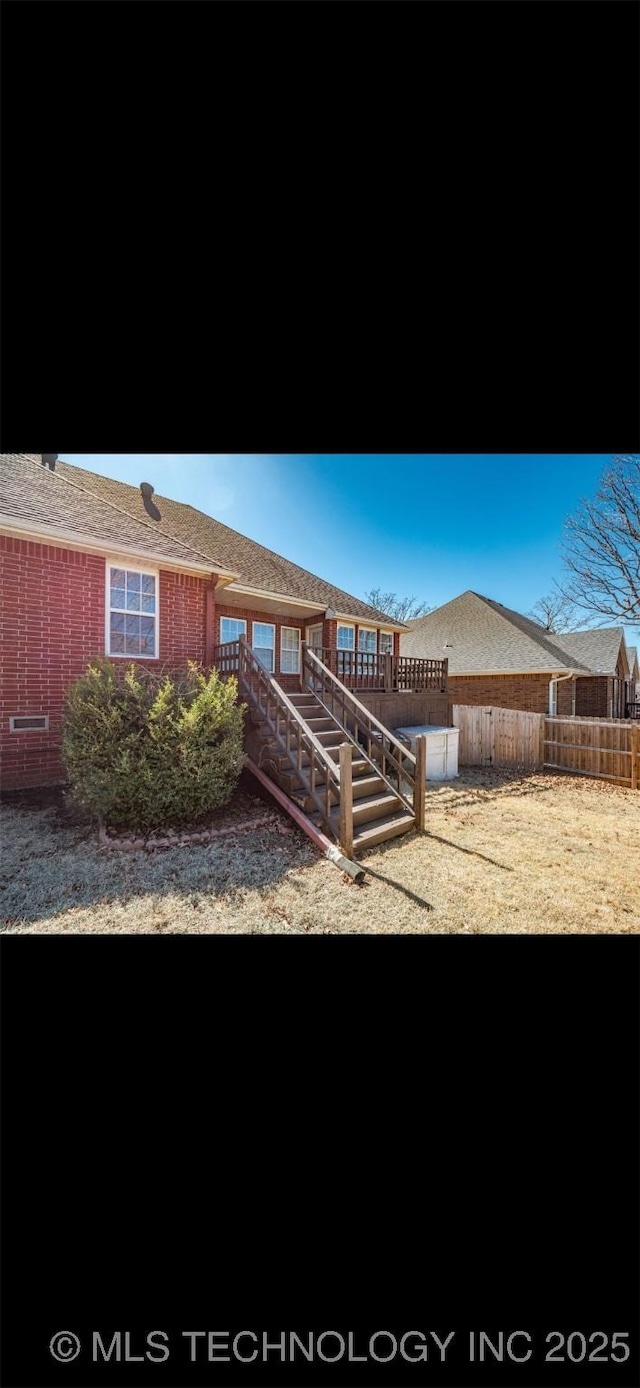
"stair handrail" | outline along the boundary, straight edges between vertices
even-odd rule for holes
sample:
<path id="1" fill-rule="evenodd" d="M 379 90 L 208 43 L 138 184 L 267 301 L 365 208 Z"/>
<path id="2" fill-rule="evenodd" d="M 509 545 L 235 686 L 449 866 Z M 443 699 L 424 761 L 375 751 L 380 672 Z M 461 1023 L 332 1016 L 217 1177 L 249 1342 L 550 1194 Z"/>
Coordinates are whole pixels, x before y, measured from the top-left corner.
<path id="1" fill-rule="evenodd" d="M 418 784 L 416 773 L 416 758 L 406 746 L 359 701 L 348 687 L 342 683 L 307 644 L 302 642 L 303 666 L 326 682 L 328 680 L 336 689 L 336 695 L 354 717 L 357 725 L 363 726 L 363 730 L 370 735 L 374 729 L 380 733 L 382 755 L 394 766 L 398 775 L 398 788 L 391 786 L 382 772 L 382 777 L 407 808 L 418 819 L 418 803 L 424 794 L 424 788 Z M 414 788 L 413 803 L 401 790 L 401 776 Z M 381 769 L 374 764 L 374 769 L 381 775 Z M 335 710 L 326 709 L 335 718 Z M 315 687 L 312 692 L 318 697 Z"/>
<path id="2" fill-rule="evenodd" d="M 342 799 L 340 767 L 329 755 L 274 677 L 268 672 L 256 656 L 245 637 L 240 636 L 238 646 L 238 680 L 242 693 L 248 695 L 256 710 L 272 732 L 278 745 L 301 780 L 328 829 L 338 839 L 336 828 L 331 819 L 331 792 L 337 794 L 339 805 Z M 282 733 L 279 724 L 281 715 L 292 723 L 297 743 L 293 751 L 288 744 L 288 731 Z M 316 788 L 316 771 L 324 775 L 324 796 Z M 309 769 L 304 769 L 301 760 L 303 750 L 309 754 Z M 269 714 L 269 697 L 275 702 L 275 723 Z M 254 691 L 251 682 L 252 674 L 258 677 L 258 692 Z M 260 687 L 265 691 L 265 706 L 263 711 L 259 695 Z"/>
<path id="3" fill-rule="evenodd" d="M 248 657 L 248 661 L 256 670 L 263 683 L 268 684 L 275 694 L 277 702 L 284 704 L 288 709 L 294 720 L 300 726 L 302 736 L 308 740 L 334 778 L 339 782 L 340 778 L 339 765 L 328 756 L 326 750 L 309 727 L 297 708 L 291 701 L 275 678 L 268 672 L 256 656 L 245 637 L 241 636 L 238 642 L 243 646 Z"/>

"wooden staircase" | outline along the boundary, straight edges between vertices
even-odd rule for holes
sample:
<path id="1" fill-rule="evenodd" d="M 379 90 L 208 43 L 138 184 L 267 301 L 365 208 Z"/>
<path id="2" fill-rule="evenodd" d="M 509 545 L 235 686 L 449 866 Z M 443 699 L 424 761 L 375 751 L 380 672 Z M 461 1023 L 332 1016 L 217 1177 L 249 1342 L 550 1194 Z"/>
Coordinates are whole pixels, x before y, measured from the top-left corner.
<path id="1" fill-rule="evenodd" d="M 347 746 L 350 752 L 349 770 L 351 786 L 352 852 L 356 853 L 415 828 L 414 812 L 390 785 L 356 741 L 310 692 L 289 694 L 290 701 L 302 716 L 306 725 L 322 745 L 327 756 L 339 766 L 341 748 Z M 286 757 L 267 732 L 265 736 L 265 759 L 272 762 L 274 779 L 317 826 L 330 832 L 337 842 L 341 842 L 340 803 L 344 796 L 344 781 L 339 785 L 329 783 L 328 790 L 330 808 L 329 819 L 315 807 L 315 803 L 298 771 L 288 766 Z M 315 781 L 316 790 L 324 791 L 327 777 L 318 775 Z M 309 756 L 304 755 L 302 769 L 306 770 L 309 764 Z"/>
<path id="2" fill-rule="evenodd" d="M 214 662 L 222 675 L 236 675 L 240 697 L 247 703 L 251 725 L 247 738 L 253 760 L 288 795 L 317 827 L 336 841 L 347 858 L 415 828 L 424 828 L 425 763 L 422 746 L 416 758 L 380 723 L 304 644 L 300 692 L 287 694 L 257 658 L 243 637 L 216 649 Z"/>

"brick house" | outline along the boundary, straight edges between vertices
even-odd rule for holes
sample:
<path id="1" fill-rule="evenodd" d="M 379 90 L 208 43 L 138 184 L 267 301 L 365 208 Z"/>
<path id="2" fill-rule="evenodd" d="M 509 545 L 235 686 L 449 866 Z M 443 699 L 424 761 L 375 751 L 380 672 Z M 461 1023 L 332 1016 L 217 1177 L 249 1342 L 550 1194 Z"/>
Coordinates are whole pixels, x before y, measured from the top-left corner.
<path id="1" fill-rule="evenodd" d="M 400 677 L 399 634 L 404 628 L 369 605 L 190 506 L 156 495 L 148 482 L 138 488 L 68 464 L 55 455 L 0 454 L 0 788 L 4 791 L 59 783 L 63 776 L 59 748 L 65 690 L 83 673 L 88 659 L 101 654 L 123 664 L 134 660 L 156 669 L 178 667 L 191 658 L 207 667 L 229 665 L 228 651 L 246 650 L 271 677 L 271 689 L 294 694 L 310 707 L 301 665 L 318 660 L 378 714 L 381 700 L 398 722 L 447 721 L 446 666 L 429 667 L 420 685 L 417 662 L 410 662 L 411 680 Z"/>
<path id="2" fill-rule="evenodd" d="M 449 664 L 449 693 L 452 704 L 480 704 L 565 715 L 613 718 L 625 717 L 632 674 L 623 628 L 596 629 L 566 634 L 551 634 L 529 618 L 470 590 L 411 624 L 400 640 L 402 655 L 420 657 L 447 656 Z"/>

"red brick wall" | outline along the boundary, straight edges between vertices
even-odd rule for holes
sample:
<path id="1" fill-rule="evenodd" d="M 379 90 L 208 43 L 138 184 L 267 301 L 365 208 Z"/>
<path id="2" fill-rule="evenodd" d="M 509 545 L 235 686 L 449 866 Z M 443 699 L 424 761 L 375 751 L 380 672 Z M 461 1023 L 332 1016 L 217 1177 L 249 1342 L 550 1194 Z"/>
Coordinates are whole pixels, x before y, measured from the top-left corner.
<path id="1" fill-rule="evenodd" d="M 0 787 L 6 790 L 54 784 L 64 778 L 59 757 L 60 730 L 65 689 L 84 672 L 88 658 L 105 652 L 105 559 L 77 551 L 0 535 Z M 183 664 L 189 659 L 204 660 L 204 579 L 160 570 L 160 644 L 158 661 L 140 662 L 152 668 Z M 46 714 L 49 718 L 49 732 L 9 732 L 9 718 L 15 714 Z M 116 662 L 125 667 L 131 657 Z"/>
<path id="2" fill-rule="evenodd" d="M 493 706 L 535 712 L 548 712 L 549 676 L 544 674 L 459 676 L 449 674 L 448 693 L 451 703 Z M 570 680 L 558 684 L 558 713 L 571 713 Z"/>
<path id="3" fill-rule="evenodd" d="M 576 680 L 576 703 L 575 712 L 576 716 L 591 717 L 608 717 L 608 686 L 609 682 L 606 677 L 582 677 Z"/>
<path id="4" fill-rule="evenodd" d="M 88 658 L 105 653 L 105 558 L 65 548 L 0 535 L 0 788 L 7 790 L 59 783 L 63 778 L 59 747 L 65 689 L 84 672 Z M 205 661 L 206 578 L 160 570 L 159 581 L 160 640 L 158 660 L 139 662 L 153 669 L 183 665 L 189 659 Z M 283 616 L 219 603 L 214 613 L 214 643 L 220 642 L 220 615 L 246 618 L 250 640 L 252 621 L 272 621 L 276 627 L 276 676 L 285 689 L 298 690 L 299 675 L 280 675 L 280 634 L 282 625 L 299 627 L 304 638 L 305 629 L 314 619 Z M 9 733 L 9 718 L 17 714 L 46 714 L 49 718 L 48 732 Z M 316 621 L 323 620 L 323 645 L 335 646 L 337 623 L 318 614 Z M 132 657 L 113 658 L 124 669 Z M 396 653 L 399 641 L 397 634 L 393 642 Z"/>
<path id="5" fill-rule="evenodd" d="M 536 712 L 548 712 L 549 675 L 449 676 L 449 697 L 452 703 L 494 706 Z M 575 716 L 594 717 L 607 717 L 608 695 L 608 681 L 606 676 L 578 677 L 575 683 L 576 701 Z M 557 711 L 560 716 L 572 716 L 572 679 L 558 680 L 557 689 Z"/>

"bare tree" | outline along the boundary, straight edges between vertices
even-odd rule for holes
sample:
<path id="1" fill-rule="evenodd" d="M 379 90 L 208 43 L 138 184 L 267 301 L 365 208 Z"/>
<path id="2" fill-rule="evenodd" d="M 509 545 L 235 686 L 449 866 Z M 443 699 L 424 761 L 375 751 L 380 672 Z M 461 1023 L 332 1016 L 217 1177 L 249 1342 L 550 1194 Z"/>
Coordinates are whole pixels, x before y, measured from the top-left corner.
<path id="1" fill-rule="evenodd" d="M 426 614 L 433 609 L 425 602 L 417 602 L 415 595 L 403 598 L 392 592 L 384 592 L 379 588 L 375 588 L 365 593 L 365 601 L 370 605 L 393 621 L 404 622 L 415 620 Z"/>
<path id="2" fill-rule="evenodd" d="M 562 552 L 568 575 L 562 591 L 569 601 L 585 612 L 620 622 L 640 624 L 640 458 L 635 456 L 616 456 L 606 470 L 594 500 L 583 500 L 577 510 L 566 522 Z"/>
<path id="3" fill-rule="evenodd" d="M 541 597 L 533 606 L 527 615 L 550 633 L 561 633 L 576 630 L 580 624 L 574 604 L 562 592 L 556 591 Z"/>

